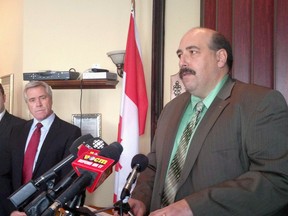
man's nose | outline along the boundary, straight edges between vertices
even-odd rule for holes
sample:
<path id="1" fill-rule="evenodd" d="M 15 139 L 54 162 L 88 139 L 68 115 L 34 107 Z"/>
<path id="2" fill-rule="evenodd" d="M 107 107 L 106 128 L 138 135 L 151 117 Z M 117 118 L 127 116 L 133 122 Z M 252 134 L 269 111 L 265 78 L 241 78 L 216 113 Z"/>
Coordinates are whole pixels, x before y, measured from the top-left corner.
<path id="1" fill-rule="evenodd" d="M 189 66 L 188 65 L 186 57 L 183 55 L 179 58 L 179 67 L 181 68 Z"/>
<path id="2" fill-rule="evenodd" d="M 42 106 L 42 103 L 40 99 L 37 99 L 36 102 L 36 106 Z"/>

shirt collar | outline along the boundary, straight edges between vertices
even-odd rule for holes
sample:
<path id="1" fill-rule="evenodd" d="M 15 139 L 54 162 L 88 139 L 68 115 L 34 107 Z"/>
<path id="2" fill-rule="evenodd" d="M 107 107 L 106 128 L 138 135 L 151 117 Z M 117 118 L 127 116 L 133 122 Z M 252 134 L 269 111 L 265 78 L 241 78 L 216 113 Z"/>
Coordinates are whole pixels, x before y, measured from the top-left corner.
<path id="1" fill-rule="evenodd" d="M 53 112 L 52 114 L 45 119 L 39 122 L 43 125 L 43 128 L 49 128 L 53 122 L 55 118 L 55 113 Z M 33 121 L 32 128 L 36 127 L 36 125 L 39 121 L 38 120 L 34 118 Z"/>
<path id="2" fill-rule="evenodd" d="M 5 114 L 6 110 L 4 108 L 4 111 L 0 113 L 0 122 Z"/>
<path id="3" fill-rule="evenodd" d="M 222 79 L 208 95 L 205 99 L 203 99 L 204 106 L 208 109 L 219 92 L 227 80 L 228 78 L 228 74 L 226 74 Z M 191 95 L 191 99 L 192 111 L 196 105 L 201 99 L 198 97 Z"/>

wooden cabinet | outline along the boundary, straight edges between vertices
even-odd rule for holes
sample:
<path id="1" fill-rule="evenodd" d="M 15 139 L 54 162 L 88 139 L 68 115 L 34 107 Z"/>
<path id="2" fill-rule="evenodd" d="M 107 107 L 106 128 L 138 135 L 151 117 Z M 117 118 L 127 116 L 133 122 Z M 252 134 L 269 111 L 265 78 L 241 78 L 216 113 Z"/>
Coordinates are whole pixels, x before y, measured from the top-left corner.
<path id="1" fill-rule="evenodd" d="M 101 79 L 97 80 L 46 80 L 44 81 L 52 87 L 52 89 L 115 89 L 119 81 L 117 80 L 110 80 Z"/>

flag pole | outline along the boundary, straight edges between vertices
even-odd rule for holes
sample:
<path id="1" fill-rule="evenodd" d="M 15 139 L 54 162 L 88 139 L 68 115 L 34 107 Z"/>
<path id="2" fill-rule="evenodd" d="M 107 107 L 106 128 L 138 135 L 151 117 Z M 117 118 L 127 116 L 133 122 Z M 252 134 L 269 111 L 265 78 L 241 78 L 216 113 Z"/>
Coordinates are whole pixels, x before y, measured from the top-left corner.
<path id="1" fill-rule="evenodd" d="M 135 0 L 131 0 L 132 9 L 135 11 Z"/>
<path id="2" fill-rule="evenodd" d="M 135 17 L 135 0 L 131 0 L 131 11 L 133 11 Z"/>

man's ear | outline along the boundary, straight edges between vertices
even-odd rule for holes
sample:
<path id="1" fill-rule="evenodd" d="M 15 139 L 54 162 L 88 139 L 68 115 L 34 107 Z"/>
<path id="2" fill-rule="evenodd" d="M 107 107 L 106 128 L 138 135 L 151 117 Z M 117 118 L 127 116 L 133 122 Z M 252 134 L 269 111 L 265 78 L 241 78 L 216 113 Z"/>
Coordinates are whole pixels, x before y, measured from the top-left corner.
<path id="1" fill-rule="evenodd" d="M 6 101 L 6 95 L 4 93 L 3 98 L 4 104 Z"/>
<path id="2" fill-rule="evenodd" d="M 221 49 L 216 52 L 217 63 L 219 68 L 223 68 L 227 62 L 227 53 L 225 49 Z"/>

